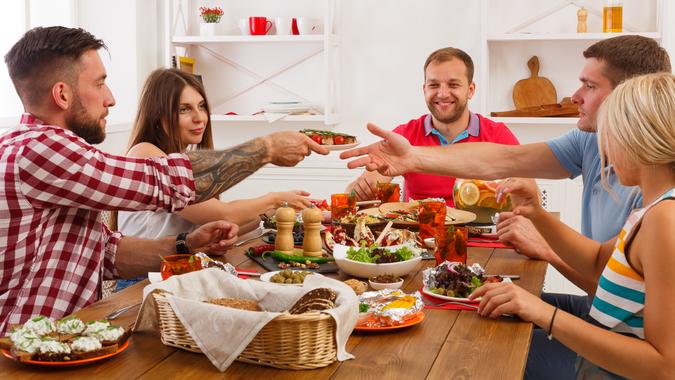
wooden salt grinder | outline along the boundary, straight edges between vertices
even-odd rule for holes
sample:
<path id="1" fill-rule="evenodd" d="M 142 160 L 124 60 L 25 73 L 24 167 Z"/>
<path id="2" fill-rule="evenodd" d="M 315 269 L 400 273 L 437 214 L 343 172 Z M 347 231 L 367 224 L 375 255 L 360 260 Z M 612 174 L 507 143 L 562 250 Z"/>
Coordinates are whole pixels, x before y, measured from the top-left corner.
<path id="1" fill-rule="evenodd" d="M 303 210 L 302 215 L 304 228 L 303 251 L 304 249 L 303 255 L 305 256 L 322 257 L 322 245 L 320 233 L 320 230 L 322 218 L 322 214 L 320 210 L 313 205 Z"/>
<path id="2" fill-rule="evenodd" d="M 278 208 L 275 214 L 276 225 L 277 227 L 277 232 L 275 240 L 275 250 L 288 254 L 292 254 L 294 249 L 293 227 L 295 222 L 296 214 L 294 209 L 287 206 L 287 202 L 284 202 L 282 207 Z"/>
<path id="3" fill-rule="evenodd" d="M 578 33 L 586 33 L 587 31 L 587 20 L 588 12 L 586 9 L 582 7 L 577 12 L 578 19 L 577 30 Z"/>

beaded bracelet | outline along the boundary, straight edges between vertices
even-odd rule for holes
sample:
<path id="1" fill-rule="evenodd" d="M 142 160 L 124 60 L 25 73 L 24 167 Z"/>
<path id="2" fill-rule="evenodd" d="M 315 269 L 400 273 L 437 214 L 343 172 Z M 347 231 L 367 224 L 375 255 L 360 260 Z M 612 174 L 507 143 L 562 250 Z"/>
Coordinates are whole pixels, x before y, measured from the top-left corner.
<path id="1" fill-rule="evenodd" d="M 548 332 L 548 336 L 547 337 L 549 341 L 553 339 L 552 331 L 553 327 L 554 320 L 556 316 L 558 309 L 558 307 L 557 306 L 554 310 L 549 326 Z"/>

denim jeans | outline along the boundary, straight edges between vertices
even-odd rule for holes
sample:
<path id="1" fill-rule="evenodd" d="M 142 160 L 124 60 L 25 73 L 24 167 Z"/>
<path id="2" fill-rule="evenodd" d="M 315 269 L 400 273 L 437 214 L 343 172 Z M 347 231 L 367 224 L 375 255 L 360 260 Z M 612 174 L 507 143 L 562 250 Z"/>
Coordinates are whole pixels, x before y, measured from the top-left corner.
<path id="1" fill-rule="evenodd" d="M 556 340 L 548 340 L 548 332 L 539 328 L 535 328 L 532 339 L 526 367 L 524 379 L 545 379 L 549 380 L 560 379 L 575 379 L 575 365 L 577 354 Z M 588 316 L 590 309 L 590 305 L 588 296 L 580 296 L 567 294 L 547 293 L 542 293 L 542 300 L 562 310 L 585 320 L 588 320 Z"/>
<path id="2" fill-rule="evenodd" d="M 117 286 L 115 291 L 119 291 L 145 279 L 148 276 L 140 276 L 132 279 L 120 280 L 117 281 Z"/>

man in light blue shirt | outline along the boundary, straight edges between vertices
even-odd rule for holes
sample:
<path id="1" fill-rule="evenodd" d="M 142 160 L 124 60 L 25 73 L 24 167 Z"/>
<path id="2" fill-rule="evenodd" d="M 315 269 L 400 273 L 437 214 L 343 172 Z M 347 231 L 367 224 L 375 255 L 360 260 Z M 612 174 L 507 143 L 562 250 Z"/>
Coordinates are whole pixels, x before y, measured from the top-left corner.
<path id="1" fill-rule="evenodd" d="M 572 178 L 582 175 L 584 187 L 582 202 L 582 231 L 585 236 L 611 245 L 632 210 L 641 206 L 641 196 L 632 188 L 622 186 L 611 172 L 607 177 L 612 192 L 605 191 L 601 182 L 601 161 L 597 144 L 596 112 L 604 100 L 618 84 L 631 77 L 658 72 L 671 72 L 670 60 L 666 51 L 653 40 L 645 37 L 630 35 L 610 38 L 597 42 L 584 51 L 585 63 L 579 77 L 582 84 L 572 97 L 572 101 L 578 106 L 580 114 L 577 129 L 548 142 L 509 146 L 486 143 L 461 144 L 444 147 L 412 147 L 406 140 L 373 125 L 368 126 L 369 130 L 385 140 L 366 146 L 341 153 L 342 159 L 366 155 L 347 163 L 350 168 L 362 166 L 388 176 L 398 175 L 409 172 L 420 172 L 469 178 L 491 179 L 510 177 L 543 178 L 555 179 Z M 506 213 L 506 221 L 500 221 L 500 239 L 512 242 L 520 252 L 534 258 L 546 260 L 570 280 L 592 295 L 597 287 L 597 278 L 585 278 L 556 254 L 565 244 L 555 236 L 548 236 L 547 242 L 543 242 L 541 236 L 524 217 Z M 576 354 L 556 341 L 548 342 L 544 330 L 535 330 L 524 378 L 570 379 L 575 377 L 574 364 Z M 545 295 L 541 298 L 565 311 L 581 317 L 587 314 L 589 309 L 587 298 L 567 295 Z M 539 203 L 533 186 L 521 199 Z"/>
<path id="2" fill-rule="evenodd" d="M 630 212 L 634 209 L 641 207 L 642 197 L 637 187 L 628 187 L 621 185 L 613 171 L 606 170 L 607 181 L 615 195 L 616 199 L 601 185 L 601 162 L 598 150 L 597 137 L 596 132 L 586 132 L 576 129 L 546 143 L 559 161 L 570 174 L 570 179 L 581 175 L 583 182 L 582 209 L 582 234 L 595 240 L 603 242 L 611 239 L 617 235 Z"/>

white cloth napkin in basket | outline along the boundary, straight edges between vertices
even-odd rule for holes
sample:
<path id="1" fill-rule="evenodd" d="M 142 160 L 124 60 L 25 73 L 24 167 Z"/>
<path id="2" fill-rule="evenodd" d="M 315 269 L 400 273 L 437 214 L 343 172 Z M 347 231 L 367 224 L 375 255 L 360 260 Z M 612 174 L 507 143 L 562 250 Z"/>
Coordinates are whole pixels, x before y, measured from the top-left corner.
<path id="1" fill-rule="evenodd" d="M 346 343 L 355 325 L 358 314 L 358 299 L 352 289 L 342 282 L 322 276 L 307 276 L 302 287 L 280 285 L 252 280 L 243 280 L 216 268 L 212 268 L 177 276 L 173 276 L 165 281 L 149 285 L 144 288 L 144 301 L 133 330 L 139 331 L 157 328 L 157 318 L 152 297 L 146 297 L 157 288 L 170 293 L 166 296 L 175 313 L 201 350 L 220 371 L 225 371 L 267 323 L 290 308 L 299 298 L 311 289 L 324 287 L 333 289 L 337 292 L 336 308 L 324 311 L 332 316 L 336 323 L 337 360 L 344 361 L 355 357 L 346 352 Z M 229 308 L 201 302 L 205 300 L 225 297 L 256 300 L 265 312 L 254 312 Z"/>

